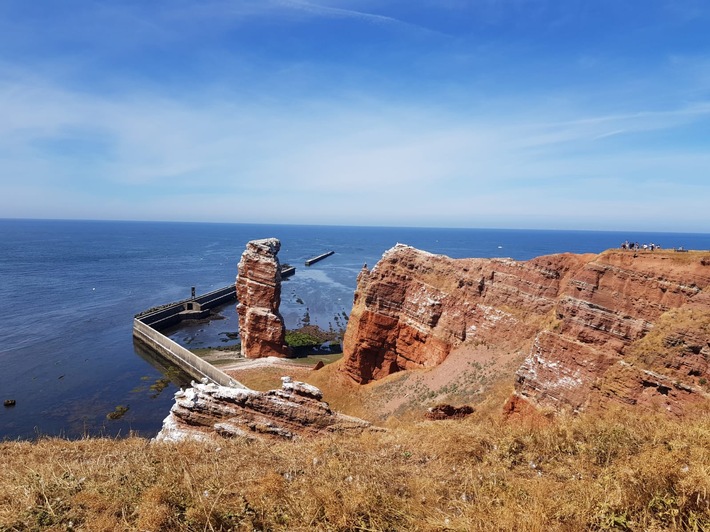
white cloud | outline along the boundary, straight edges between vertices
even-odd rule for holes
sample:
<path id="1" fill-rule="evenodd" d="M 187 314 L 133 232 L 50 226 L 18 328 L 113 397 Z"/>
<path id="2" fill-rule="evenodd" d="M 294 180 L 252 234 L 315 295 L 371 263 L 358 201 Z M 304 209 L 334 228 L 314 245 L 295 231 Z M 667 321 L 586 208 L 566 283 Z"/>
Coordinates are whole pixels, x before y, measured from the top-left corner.
<path id="1" fill-rule="evenodd" d="M 663 230 L 673 218 L 699 230 L 709 230 L 702 203 L 710 195 L 704 178 L 710 161 L 707 150 L 680 143 L 685 127 L 706 121 L 710 106 L 702 102 L 658 111 L 599 114 L 522 98 L 512 101 L 508 112 L 468 113 L 456 101 L 430 106 L 415 97 L 406 102 L 383 98 L 295 98 L 283 93 L 252 100 L 224 90 L 203 89 L 171 98 L 137 86 L 118 95 L 83 93 L 35 75 L 14 76 L 0 87 L 0 160 L 2 164 L 0 209 L 5 216 L 95 217 L 152 219 L 392 224 L 401 225 L 519 225 L 527 219 L 545 220 L 564 228 L 575 218 L 597 226 L 626 222 Z M 645 146 L 639 136 L 650 132 L 670 136 L 663 146 Z"/>

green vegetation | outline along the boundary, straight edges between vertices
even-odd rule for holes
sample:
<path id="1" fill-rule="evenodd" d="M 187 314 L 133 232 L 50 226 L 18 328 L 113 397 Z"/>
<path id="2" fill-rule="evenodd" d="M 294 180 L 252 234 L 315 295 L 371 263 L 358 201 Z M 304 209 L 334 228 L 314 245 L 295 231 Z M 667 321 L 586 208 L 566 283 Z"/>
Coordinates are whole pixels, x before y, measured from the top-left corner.
<path id="1" fill-rule="evenodd" d="M 291 347 L 315 347 L 320 345 L 323 343 L 319 338 L 312 334 L 304 332 L 292 331 L 288 331 L 286 334 L 286 343 Z"/>
<path id="2" fill-rule="evenodd" d="M 106 417 L 111 420 L 116 420 L 122 418 L 128 411 L 130 407 L 123 405 L 117 405 L 112 412 L 108 413 Z"/>
<path id="3" fill-rule="evenodd" d="M 189 351 L 199 356 L 201 356 L 215 351 L 228 352 L 232 352 L 241 353 L 241 343 L 236 344 L 214 346 L 199 348 L 194 348 Z"/>
<path id="4" fill-rule="evenodd" d="M 317 354 L 310 352 L 316 350 L 326 343 L 328 343 L 331 353 L 341 353 L 339 337 L 343 331 L 336 331 L 332 327 L 326 332 L 319 327 L 314 325 L 306 325 L 297 329 L 286 332 L 285 338 L 287 345 L 292 348 L 298 358 L 307 355 Z"/>

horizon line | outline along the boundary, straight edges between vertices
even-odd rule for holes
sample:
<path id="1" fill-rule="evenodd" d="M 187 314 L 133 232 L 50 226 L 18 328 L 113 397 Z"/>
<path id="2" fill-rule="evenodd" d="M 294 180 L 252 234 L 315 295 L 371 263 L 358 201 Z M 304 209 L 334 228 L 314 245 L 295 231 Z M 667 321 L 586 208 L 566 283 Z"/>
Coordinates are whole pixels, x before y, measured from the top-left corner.
<path id="1" fill-rule="evenodd" d="M 83 218 L 68 218 L 0 217 L 0 221 L 27 221 L 50 222 L 86 222 L 109 223 L 146 223 L 169 224 L 237 225 L 268 226 L 303 227 L 338 227 L 384 229 L 454 230 L 520 231 L 555 232 L 617 233 L 658 234 L 679 234 L 710 235 L 710 232 L 696 231 L 686 231 L 617 229 L 565 229 L 506 227 L 466 226 L 456 226 L 376 225 L 363 225 L 339 223 L 327 224 L 308 223 L 262 222 L 213 221 L 163 220 L 105 219 Z"/>

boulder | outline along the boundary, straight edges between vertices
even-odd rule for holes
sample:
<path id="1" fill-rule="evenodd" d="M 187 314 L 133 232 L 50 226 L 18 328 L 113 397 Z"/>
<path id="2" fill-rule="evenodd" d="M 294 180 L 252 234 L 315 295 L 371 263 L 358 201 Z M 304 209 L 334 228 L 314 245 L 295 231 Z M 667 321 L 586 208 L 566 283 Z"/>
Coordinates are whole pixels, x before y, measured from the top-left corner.
<path id="1" fill-rule="evenodd" d="M 470 406 L 466 405 L 460 407 L 456 407 L 448 404 L 440 404 L 428 409 L 425 418 L 431 420 L 461 419 L 474 412 L 474 408 Z"/>

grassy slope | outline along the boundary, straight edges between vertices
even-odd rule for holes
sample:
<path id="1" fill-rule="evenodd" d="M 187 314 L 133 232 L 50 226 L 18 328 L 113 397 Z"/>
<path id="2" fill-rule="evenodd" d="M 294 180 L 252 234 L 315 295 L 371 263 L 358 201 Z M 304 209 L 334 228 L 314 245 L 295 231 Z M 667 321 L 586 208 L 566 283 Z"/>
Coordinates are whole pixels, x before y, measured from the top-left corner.
<path id="1" fill-rule="evenodd" d="M 509 395 L 516 353 L 484 353 L 500 359 L 492 368 L 469 352 L 454 379 L 442 381 L 436 371 L 404 373 L 364 387 L 343 381 L 335 363 L 315 372 L 295 370 L 294 377 L 319 386 L 334 409 L 380 422 L 390 396 L 411 396 L 403 414 L 393 405 L 383 431 L 354 436 L 334 435 L 297 442 L 265 442 L 223 441 L 218 446 L 201 444 L 157 445 L 142 439 L 18 442 L 0 443 L 0 531 L 9 530 L 472 530 L 710 530 L 710 412 L 700 411 L 684 420 L 620 409 L 571 417 L 501 420 L 501 405 Z M 678 359 L 677 346 L 665 340 L 680 330 L 707 338 L 708 317 L 691 308 L 668 313 L 654 332 L 628 350 L 629 360 L 664 368 L 669 358 Z M 459 399 L 476 403 L 478 411 L 466 420 L 433 422 L 402 421 L 421 418 L 421 407 L 432 401 Z M 283 369 L 262 369 L 241 374 L 238 379 L 257 390 L 279 387 Z M 684 253 L 673 260 L 689 260 Z"/>
<path id="2" fill-rule="evenodd" d="M 689 529 L 710 529 L 710 417 L 705 413 L 684 421 L 623 411 L 549 421 L 542 418 L 502 422 L 499 404 L 509 390 L 495 390 L 473 416 L 458 422 L 390 423 L 389 430 L 353 436 L 333 435 L 299 442 L 267 443 L 224 440 L 219 446 L 190 443 L 175 445 L 152 444 L 144 439 L 18 442 L 0 443 L 0 530 L 64 529 L 105 530 L 474 530 Z"/>

